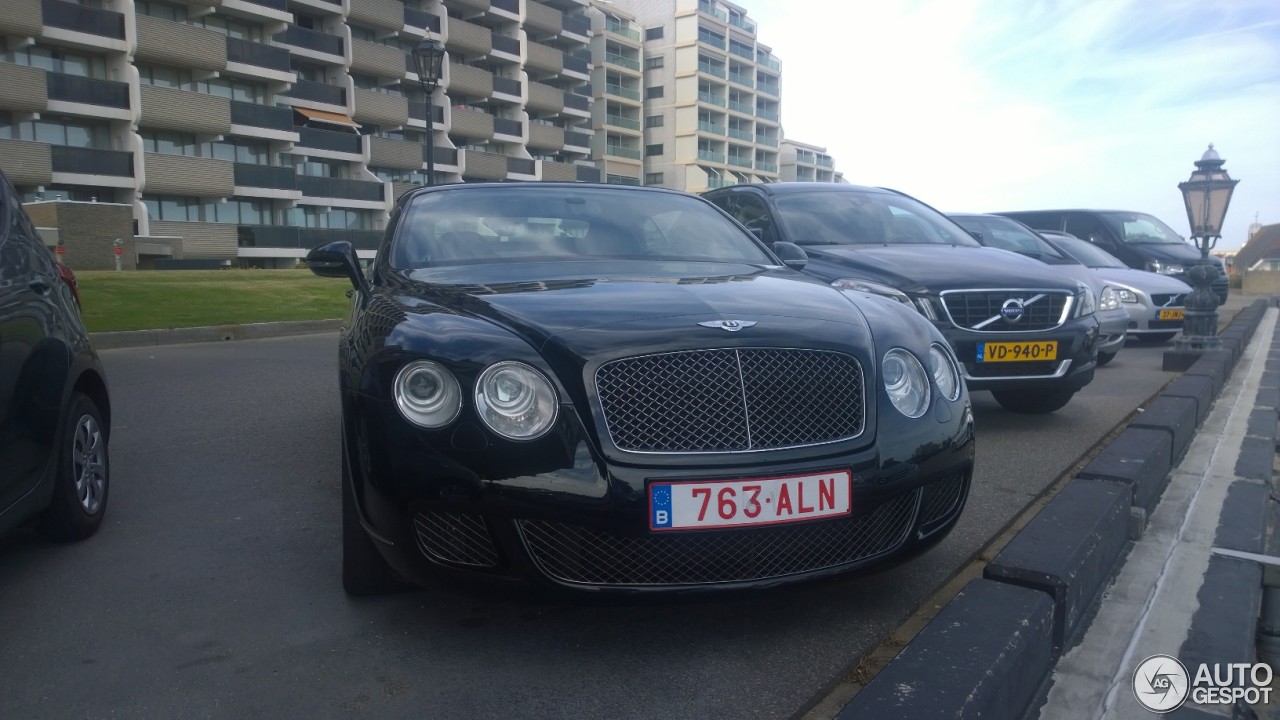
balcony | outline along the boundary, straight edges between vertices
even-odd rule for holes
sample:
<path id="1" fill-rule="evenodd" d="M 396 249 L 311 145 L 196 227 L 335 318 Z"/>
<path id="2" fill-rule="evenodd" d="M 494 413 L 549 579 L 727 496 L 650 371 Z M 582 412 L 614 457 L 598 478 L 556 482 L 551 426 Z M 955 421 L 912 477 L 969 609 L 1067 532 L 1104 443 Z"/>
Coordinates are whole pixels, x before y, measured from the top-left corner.
<path id="1" fill-rule="evenodd" d="M 501 52 L 517 56 L 521 55 L 521 44 L 518 39 L 495 33 L 492 34 L 492 50 Z"/>
<path id="2" fill-rule="evenodd" d="M 582 36 L 590 36 L 591 32 L 589 19 L 582 16 L 570 16 L 566 15 L 564 18 L 563 27 L 565 31 Z M 638 41 L 640 33 L 636 32 L 636 40 Z"/>
<path id="3" fill-rule="evenodd" d="M 522 93 L 522 88 L 521 81 L 504 77 L 494 76 L 492 80 L 493 91 L 511 96 L 520 97 Z"/>
<path id="4" fill-rule="evenodd" d="M 759 92 L 777 97 L 780 96 L 780 85 L 775 83 L 768 83 L 761 81 L 756 86 Z"/>
<path id="5" fill-rule="evenodd" d="M 564 133 L 564 141 L 566 146 L 583 147 L 589 147 L 590 136 L 584 133 L 566 130 Z"/>
<path id="6" fill-rule="evenodd" d="M 634 177 L 612 174 L 608 174 L 606 180 L 607 184 L 613 184 L 635 186 L 642 185 L 639 179 Z"/>
<path id="7" fill-rule="evenodd" d="M 726 47 L 726 38 L 720 35 L 706 31 L 700 26 L 698 36 L 698 41 L 705 44 L 715 47 L 723 51 Z"/>
<path id="8" fill-rule="evenodd" d="M 299 138 L 296 146 L 354 154 L 363 154 L 361 136 L 353 133 L 324 130 L 308 127 L 298 127 Z"/>
<path id="9" fill-rule="evenodd" d="M 42 21 L 44 25 L 121 40 L 125 39 L 125 27 L 123 14 L 116 12 L 96 9 L 58 0 L 42 0 Z"/>
<path id="10" fill-rule="evenodd" d="M 744 17 L 736 15 L 731 15 L 729 18 L 729 24 L 750 33 L 754 34 L 757 28 L 756 24 Z"/>
<path id="11" fill-rule="evenodd" d="M 756 59 L 757 63 L 775 71 L 780 71 L 780 63 L 775 59 L 768 55 L 761 53 L 757 53 Z"/>
<path id="12" fill-rule="evenodd" d="M 364 201 L 384 201 L 384 185 L 379 182 L 372 182 L 322 177 L 297 176 L 298 187 L 304 196 L 330 198 L 337 198 Z"/>
<path id="13" fill-rule="evenodd" d="M 590 110 L 590 98 L 570 92 L 565 92 L 563 100 L 563 105 L 568 108 L 584 111 Z M 638 100 L 638 91 L 635 96 Z"/>
<path id="14" fill-rule="evenodd" d="M 725 154 L 700 149 L 698 152 L 698 159 L 712 162 L 721 163 L 725 163 Z"/>
<path id="15" fill-rule="evenodd" d="M 86 77 L 52 72 L 47 72 L 46 76 L 47 96 L 49 100 L 59 100 L 108 107 L 126 109 L 130 107 L 128 83 L 94 79 Z"/>
<path id="16" fill-rule="evenodd" d="M 523 124 L 521 121 L 495 117 L 493 120 L 494 133 L 510 136 L 519 137 L 523 136 Z"/>
<path id="17" fill-rule="evenodd" d="M 733 100 L 729 100 L 727 105 L 729 109 L 743 114 L 754 115 L 757 109 L 751 104 Z"/>
<path id="18" fill-rule="evenodd" d="M 298 176 L 292 167 L 277 167 L 246 163 L 235 163 L 233 170 L 235 185 L 241 187 L 265 188 L 270 189 L 296 190 Z"/>
<path id="19" fill-rule="evenodd" d="M 441 26 L 439 17 L 430 13 L 412 8 L 404 7 L 404 21 L 407 26 L 428 30 L 438 34 Z"/>
<path id="20" fill-rule="evenodd" d="M 641 153 L 639 149 L 631 148 L 619 145 L 610 144 L 606 146 L 606 154 L 614 156 L 637 160 L 641 159 Z"/>
<path id="21" fill-rule="evenodd" d="M 343 38 L 289 24 L 283 32 L 277 34 L 272 38 L 276 41 L 284 44 L 340 57 L 344 55 L 344 45 Z"/>
<path id="22" fill-rule="evenodd" d="M 775 163 L 765 161 L 759 160 L 755 162 L 755 168 L 763 171 L 776 173 L 778 170 L 778 165 Z"/>
<path id="23" fill-rule="evenodd" d="M 133 177 L 133 154 L 129 152 L 83 148 L 58 145 L 50 146 L 52 172 L 114 176 L 121 177 Z"/>
<path id="24" fill-rule="evenodd" d="M 605 61 L 611 64 L 637 71 L 640 71 L 640 62 L 617 53 L 610 52 L 606 52 Z"/>
<path id="25" fill-rule="evenodd" d="M 627 38 L 635 42 L 641 42 L 641 36 L 639 31 L 628 27 L 611 19 L 606 18 L 605 27 L 606 31 L 622 37 Z"/>
<path id="26" fill-rule="evenodd" d="M 742 73 L 728 72 L 728 78 L 731 82 L 748 87 L 753 87 L 754 83 L 753 78 L 748 75 L 740 74 Z"/>
<path id="27" fill-rule="evenodd" d="M 606 123 L 613 126 L 635 130 L 641 130 L 641 125 L 640 121 L 631 119 L 616 115 L 606 115 Z"/>
<path id="28" fill-rule="evenodd" d="M 536 175 L 536 165 L 535 160 L 512 157 L 507 157 L 507 172 L 526 175 Z"/>
<path id="29" fill-rule="evenodd" d="M 622 86 L 610 83 L 606 83 L 606 93 L 612 95 L 633 100 L 639 101 L 641 96 L 639 91 L 626 88 Z"/>
<path id="30" fill-rule="evenodd" d="M 576 172 L 577 180 L 583 182 L 599 182 L 601 178 L 599 169 L 591 166 L 583 165 L 576 165 Z"/>
<path id="31" fill-rule="evenodd" d="M 727 130 L 726 126 L 703 121 L 699 121 L 698 126 L 700 132 L 721 136 L 725 135 Z"/>
<path id="32" fill-rule="evenodd" d="M 237 227 L 238 243 L 240 247 L 297 248 L 310 248 L 340 240 L 350 241 L 354 248 L 362 250 L 375 250 L 379 247 L 383 235 L 382 231 L 368 230 L 307 228 L 285 226 L 241 225 Z"/>
<path id="33" fill-rule="evenodd" d="M 780 115 L 778 111 L 764 109 L 757 107 L 754 113 L 757 117 L 775 122 L 780 122 Z"/>
<path id="34" fill-rule="evenodd" d="M 735 139 L 749 142 L 754 140 L 755 135 L 749 130 L 744 130 L 737 128 L 730 127 L 728 130 L 728 136 Z"/>
<path id="35" fill-rule="evenodd" d="M 227 61 L 234 62 L 286 72 L 291 72 L 290 56 L 288 50 L 258 43 L 227 37 L 226 42 Z"/>
<path id="36" fill-rule="evenodd" d="M 294 131 L 293 112 L 287 108 L 274 107 L 239 101 L 230 101 L 230 117 L 233 124 L 290 132 Z"/>
<path id="37" fill-rule="evenodd" d="M 437 166 L 444 165 L 457 166 L 458 163 L 457 156 L 458 151 L 453 148 L 447 148 L 435 146 L 433 161 Z M 423 146 L 423 163 L 427 162 L 427 147 Z"/>
<path id="38" fill-rule="evenodd" d="M 698 68 L 699 72 L 717 77 L 722 79 L 726 77 L 726 71 L 723 65 L 714 65 L 709 63 L 699 62 Z"/>
<path id="39" fill-rule="evenodd" d="M 425 122 L 427 118 L 427 107 L 425 102 L 408 102 L 408 117 Z M 435 124 L 444 124 L 444 107 L 435 104 L 432 108 L 432 112 Z"/>
<path id="40" fill-rule="evenodd" d="M 346 107 L 346 92 L 345 88 L 330 85 L 323 83 L 299 79 L 292 86 L 286 95 L 292 98 Z"/>
<path id="41" fill-rule="evenodd" d="M 705 92 L 699 92 L 698 95 L 699 101 L 703 103 L 722 107 L 726 107 L 726 101 L 724 97 Z"/>
<path id="42" fill-rule="evenodd" d="M 728 22 L 728 17 L 727 12 L 716 7 L 714 3 L 706 0 L 699 0 L 698 7 L 699 11 L 714 17 L 722 22 Z"/>
<path id="43" fill-rule="evenodd" d="M 752 159 L 748 157 L 734 156 L 729 156 L 727 159 L 727 163 L 734 166 L 746 168 L 751 168 L 753 165 Z"/>
<path id="44" fill-rule="evenodd" d="M 519 0 L 490 0 L 491 7 L 514 14 L 519 14 Z"/>
<path id="45" fill-rule="evenodd" d="M 588 60 L 576 56 L 565 54 L 563 60 L 563 69 L 569 71 L 584 74 L 588 74 L 590 69 Z"/>
<path id="46" fill-rule="evenodd" d="M 734 55 L 754 61 L 755 53 L 751 47 L 732 42 L 729 45 L 729 52 Z"/>
<path id="47" fill-rule="evenodd" d="M 830 168 L 834 167 L 833 159 L 829 157 L 823 156 L 818 158 L 816 164 L 822 167 Z"/>
<path id="48" fill-rule="evenodd" d="M 773 147 L 778 147 L 779 143 L 778 139 L 776 137 L 761 135 L 757 135 L 755 138 L 756 145 L 757 144 Z"/>
<path id="49" fill-rule="evenodd" d="M 245 2 L 267 8 L 283 12 L 287 12 L 287 0 L 245 0 Z"/>

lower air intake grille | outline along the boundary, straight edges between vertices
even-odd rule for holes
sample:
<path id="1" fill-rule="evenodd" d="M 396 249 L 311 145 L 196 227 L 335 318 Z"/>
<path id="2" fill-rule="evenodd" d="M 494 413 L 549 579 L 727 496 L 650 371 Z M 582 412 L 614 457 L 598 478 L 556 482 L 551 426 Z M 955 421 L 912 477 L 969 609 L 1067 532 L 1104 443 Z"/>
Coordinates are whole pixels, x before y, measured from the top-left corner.
<path id="1" fill-rule="evenodd" d="M 965 492 L 968 478 L 966 474 L 962 473 L 949 478 L 936 481 L 924 487 L 920 513 L 920 523 L 922 528 L 926 533 L 930 530 L 929 525 L 942 520 L 949 519 L 959 506 Z"/>
<path id="2" fill-rule="evenodd" d="M 497 567 L 499 558 L 487 525 L 483 517 L 475 514 L 431 511 L 415 513 L 414 520 L 419 548 L 431 559 L 448 564 L 475 567 Z"/>

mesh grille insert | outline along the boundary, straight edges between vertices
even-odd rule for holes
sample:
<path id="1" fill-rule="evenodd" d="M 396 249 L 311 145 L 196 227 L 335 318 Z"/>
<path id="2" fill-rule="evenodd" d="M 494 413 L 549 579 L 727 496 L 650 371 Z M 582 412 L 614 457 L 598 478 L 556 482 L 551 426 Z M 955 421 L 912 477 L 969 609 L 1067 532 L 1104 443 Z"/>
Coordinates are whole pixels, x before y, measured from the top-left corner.
<path id="1" fill-rule="evenodd" d="M 478 567 L 494 567 L 498 565 L 499 557 L 484 517 L 475 514 L 431 511 L 414 513 L 414 523 L 420 550 L 432 559 L 449 564 Z"/>

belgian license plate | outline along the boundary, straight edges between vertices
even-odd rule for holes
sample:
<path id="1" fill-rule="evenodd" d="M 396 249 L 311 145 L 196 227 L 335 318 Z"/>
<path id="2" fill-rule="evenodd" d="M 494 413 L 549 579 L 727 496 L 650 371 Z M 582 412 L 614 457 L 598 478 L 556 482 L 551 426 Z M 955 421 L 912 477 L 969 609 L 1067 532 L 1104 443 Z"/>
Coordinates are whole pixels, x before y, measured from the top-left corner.
<path id="1" fill-rule="evenodd" d="M 657 482 L 649 486 L 650 529 L 656 531 L 757 526 L 813 520 L 851 514 L 851 476 L 847 469 L 799 476 L 708 482 Z"/>
<path id="2" fill-rule="evenodd" d="M 1184 320 L 1184 310 L 1180 308 L 1176 309 L 1160 309 L 1158 319 L 1163 320 Z"/>
<path id="3" fill-rule="evenodd" d="M 1045 341 L 1041 342 L 985 342 L 977 344 L 976 358 L 978 362 L 1052 361 L 1057 359 L 1058 341 Z"/>

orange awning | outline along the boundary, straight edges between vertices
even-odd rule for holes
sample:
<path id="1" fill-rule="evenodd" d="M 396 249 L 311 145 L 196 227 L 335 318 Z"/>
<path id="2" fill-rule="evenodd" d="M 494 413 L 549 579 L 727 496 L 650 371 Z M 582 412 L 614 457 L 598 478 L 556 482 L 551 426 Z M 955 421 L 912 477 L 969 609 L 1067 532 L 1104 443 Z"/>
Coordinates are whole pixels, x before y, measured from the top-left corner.
<path id="1" fill-rule="evenodd" d="M 359 129 L 361 126 L 346 115 L 331 112 L 299 107 L 293 107 L 295 111 L 314 121 L 339 125 Z"/>

